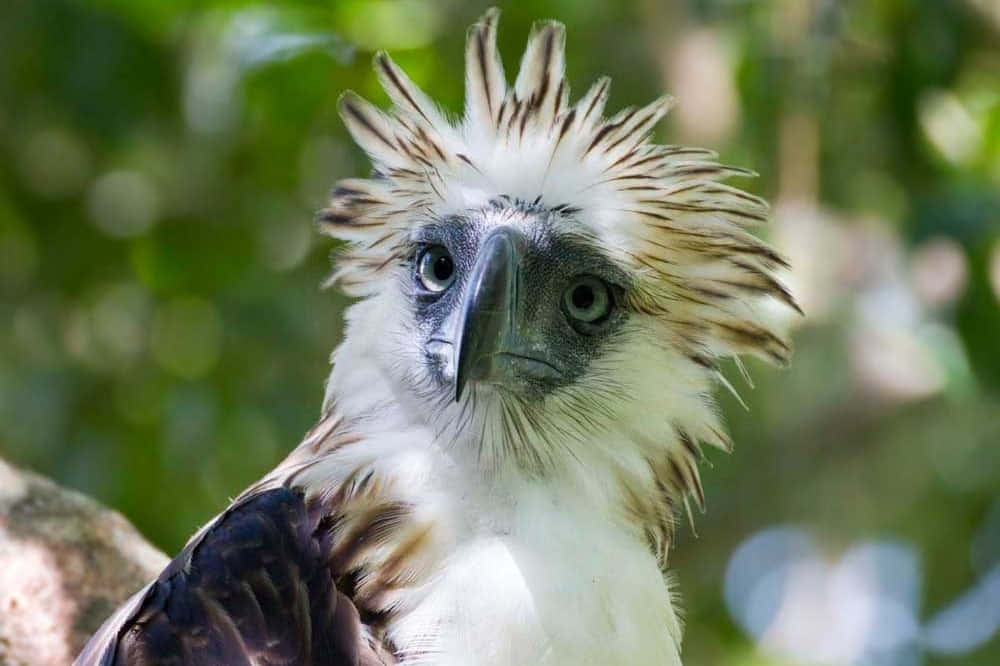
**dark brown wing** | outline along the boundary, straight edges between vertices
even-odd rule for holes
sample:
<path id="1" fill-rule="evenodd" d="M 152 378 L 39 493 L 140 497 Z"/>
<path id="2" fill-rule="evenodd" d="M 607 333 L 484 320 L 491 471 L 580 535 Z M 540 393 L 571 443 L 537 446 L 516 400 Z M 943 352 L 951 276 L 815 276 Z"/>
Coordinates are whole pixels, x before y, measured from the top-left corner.
<path id="1" fill-rule="evenodd" d="M 382 664 L 363 635 L 358 612 L 351 600 L 337 590 L 328 562 L 321 511 L 311 510 L 300 491 L 280 486 L 243 497 L 191 542 L 151 585 L 137 595 L 95 635 L 75 662 L 76 666 L 164 665 L 191 666 L 204 664 L 338 666 L 373 665 Z"/>

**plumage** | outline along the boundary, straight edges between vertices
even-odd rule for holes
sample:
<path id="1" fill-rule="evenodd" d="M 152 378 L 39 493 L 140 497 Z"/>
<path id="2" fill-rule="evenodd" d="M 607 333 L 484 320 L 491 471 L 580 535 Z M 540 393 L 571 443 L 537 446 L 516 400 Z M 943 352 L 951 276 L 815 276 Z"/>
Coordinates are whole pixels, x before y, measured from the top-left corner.
<path id="1" fill-rule="evenodd" d="M 393 105 L 387 112 L 348 92 L 339 105 L 347 130 L 373 162 L 374 176 L 341 181 L 317 219 L 320 230 L 344 242 L 331 282 L 360 300 L 347 311 L 345 340 L 335 352 L 322 417 L 288 458 L 201 530 L 161 576 L 115 614 L 89 644 L 77 663 L 269 663 L 446 665 L 680 664 L 681 630 L 666 567 L 677 513 L 706 503 L 698 468 L 704 446 L 732 449 L 712 398 L 717 382 L 735 391 L 719 370 L 718 359 L 748 354 L 785 364 L 792 349 L 766 302 L 799 309 L 775 273 L 788 264 L 747 228 L 768 218 L 766 201 L 719 181 L 753 172 L 719 164 L 711 150 L 654 144 L 648 136 L 673 103 L 670 97 L 604 117 L 610 81 L 602 78 L 572 105 L 564 70 L 565 30 L 553 21 L 534 26 L 514 84 L 508 86 L 496 45 L 498 11 L 491 10 L 467 32 L 465 115 L 454 121 L 383 52 L 375 55 L 375 70 Z"/>

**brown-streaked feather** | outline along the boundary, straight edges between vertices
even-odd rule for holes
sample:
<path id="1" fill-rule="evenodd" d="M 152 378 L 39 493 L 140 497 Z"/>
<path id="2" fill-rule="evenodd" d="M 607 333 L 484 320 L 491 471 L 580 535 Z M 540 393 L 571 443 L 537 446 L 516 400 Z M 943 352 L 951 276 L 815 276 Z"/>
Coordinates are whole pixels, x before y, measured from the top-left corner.
<path id="1" fill-rule="evenodd" d="M 371 637 L 384 636 L 377 625 L 361 629 L 368 622 L 385 623 L 392 617 L 392 591 L 420 584 L 427 571 L 427 552 L 433 540 L 433 525 L 413 522 L 410 505 L 392 496 L 391 485 L 370 469 L 360 466 L 331 491 L 312 494 L 294 485 L 295 480 L 343 448 L 362 442 L 335 411 L 330 412 L 307 434 L 298 448 L 274 471 L 235 500 L 229 508 L 198 533 L 155 581 L 130 601 L 91 640 L 75 663 L 79 666 L 112 666 L 116 664 L 300 664 L 316 666 L 390 666 L 398 661 L 390 644 L 373 642 Z M 360 588 L 346 582 L 358 579 L 374 581 Z"/>
<path id="2" fill-rule="evenodd" d="M 487 11 L 483 18 L 469 29 L 467 37 L 466 52 L 466 114 L 484 128 L 496 126 L 500 105 L 506 94 L 506 82 L 502 62 L 496 46 L 497 26 L 499 11 L 494 8 Z"/>

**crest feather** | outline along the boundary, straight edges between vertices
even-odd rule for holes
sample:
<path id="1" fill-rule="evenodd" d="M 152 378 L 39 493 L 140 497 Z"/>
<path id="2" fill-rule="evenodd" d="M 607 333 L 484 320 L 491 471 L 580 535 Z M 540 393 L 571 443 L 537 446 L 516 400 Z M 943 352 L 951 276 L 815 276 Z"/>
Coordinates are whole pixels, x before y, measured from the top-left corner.
<path id="1" fill-rule="evenodd" d="M 449 126 L 433 101 L 400 69 L 384 51 L 380 51 L 375 55 L 374 63 L 378 78 L 383 88 L 389 96 L 396 108 L 409 115 L 411 119 L 435 131 L 439 128 Z"/>
<path id="2" fill-rule="evenodd" d="M 602 119 L 604 110 L 609 94 L 611 81 L 610 77 L 605 76 L 598 79 L 583 97 L 578 102 L 575 108 L 577 120 L 573 131 L 588 132 Z"/>
<path id="3" fill-rule="evenodd" d="M 495 130 L 498 122 L 499 107 L 506 94 L 506 81 L 501 58 L 496 45 L 499 10 L 491 8 L 480 21 L 470 28 L 467 35 L 466 56 L 466 119 L 483 130 L 488 129 Z"/>
<path id="4" fill-rule="evenodd" d="M 565 53 L 565 29 L 562 24 L 551 21 L 537 22 L 532 29 L 513 90 L 513 99 L 522 103 L 521 109 L 522 119 L 521 132 L 523 136 L 525 122 L 529 120 L 547 128 L 551 127 L 565 100 L 568 90 L 564 80 Z"/>
<path id="5" fill-rule="evenodd" d="M 366 100 L 351 91 L 347 91 L 339 99 L 340 114 L 348 130 L 356 142 L 369 156 L 374 162 L 389 165 L 399 161 L 399 146 L 394 135 L 393 124 L 383 112 Z"/>

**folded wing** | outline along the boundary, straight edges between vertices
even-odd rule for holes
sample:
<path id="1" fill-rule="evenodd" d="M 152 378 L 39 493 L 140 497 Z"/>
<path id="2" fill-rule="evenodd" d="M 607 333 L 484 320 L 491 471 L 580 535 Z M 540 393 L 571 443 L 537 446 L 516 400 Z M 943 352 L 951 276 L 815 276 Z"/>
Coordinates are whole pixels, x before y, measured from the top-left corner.
<path id="1" fill-rule="evenodd" d="M 77 666 L 242 664 L 253 665 L 375 666 L 389 663 L 371 647 L 354 603 L 337 589 L 329 564 L 323 520 L 325 512 L 310 507 L 301 491 L 279 486 L 244 496 L 213 522 L 176 557 L 160 576 L 110 619 L 90 641 L 76 662 Z"/>

